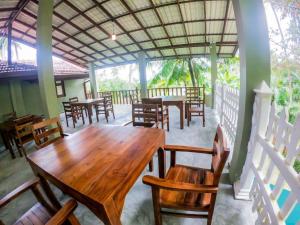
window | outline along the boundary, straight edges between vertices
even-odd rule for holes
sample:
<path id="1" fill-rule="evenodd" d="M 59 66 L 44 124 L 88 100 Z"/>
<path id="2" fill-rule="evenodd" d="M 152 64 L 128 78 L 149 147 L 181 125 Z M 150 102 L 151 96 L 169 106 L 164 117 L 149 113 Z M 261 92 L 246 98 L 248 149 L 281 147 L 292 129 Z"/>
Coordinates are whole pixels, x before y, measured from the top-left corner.
<path id="1" fill-rule="evenodd" d="M 57 97 L 64 97 L 66 96 L 65 91 L 64 81 L 62 80 L 57 80 L 55 81 L 56 91 Z"/>

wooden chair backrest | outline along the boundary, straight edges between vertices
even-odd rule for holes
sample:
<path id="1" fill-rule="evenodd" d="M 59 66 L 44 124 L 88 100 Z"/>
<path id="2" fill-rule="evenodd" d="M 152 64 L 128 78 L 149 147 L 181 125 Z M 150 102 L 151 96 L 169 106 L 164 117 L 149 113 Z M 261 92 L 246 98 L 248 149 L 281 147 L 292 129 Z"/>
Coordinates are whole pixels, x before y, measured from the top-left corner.
<path id="1" fill-rule="evenodd" d="M 137 94 L 130 94 L 130 100 L 131 104 L 139 103 L 139 99 Z"/>
<path id="2" fill-rule="evenodd" d="M 77 97 L 71 97 L 73 98 L 69 98 L 69 102 L 79 102 L 79 98 Z"/>
<path id="3" fill-rule="evenodd" d="M 32 125 L 32 131 L 33 135 L 36 145 L 40 148 L 44 147 L 54 142 L 59 139 L 63 138 L 64 136 L 63 132 L 59 118 L 51 118 L 53 119 L 48 119 L 36 124 Z"/>
<path id="4" fill-rule="evenodd" d="M 17 112 L 9 112 L 11 113 L 3 114 L 2 116 L 2 120 L 5 121 L 9 121 L 13 120 L 17 118 L 16 113 Z"/>
<path id="5" fill-rule="evenodd" d="M 25 116 L 15 119 L 14 121 L 16 136 L 20 143 L 21 144 L 23 144 L 23 138 L 27 136 L 27 142 L 34 139 L 32 138 L 31 133 L 32 135 L 31 129 L 32 124 L 33 126 L 34 120 L 34 116 L 30 115 L 26 116 Z M 30 137 L 31 136 L 31 139 Z"/>
<path id="6" fill-rule="evenodd" d="M 202 87 L 187 87 L 186 90 L 186 101 L 191 104 L 194 105 L 200 105 L 200 104 L 205 102 L 205 88 L 204 86 Z"/>
<path id="7" fill-rule="evenodd" d="M 110 93 L 109 95 L 105 95 L 104 97 L 104 101 L 106 105 L 107 106 L 111 106 L 113 104 L 112 100 L 112 96 Z"/>
<path id="8" fill-rule="evenodd" d="M 213 146 L 213 150 L 214 152 L 212 158 L 212 163 L 211 168 L 214 174 L 214 185 L 218 185 L 220 178 L 221 175 L 227 159 L 229 155 L 230 151 L 227 145 L 226 137 L 225 137 L 222 129 L 220 125 L 217 128 Z"/>
<path id="9" fill-rule="evenodd" d="M 136 103 L 138 104 L 132 104 L 132 118 L 133 126 L 153 127 L 156 123 L 157 126 L 158 120 L 158 105 L 154 104 L 142 104 Z"/>
<path id="10" fill-rule="evenodd" d="M 162 98 L 142 98 L 142 104 L 146 104 L 147 106 L 147 104 L 158 105 L 158 109 L 160 113 L 163 111 L 163 103 Z"/>
<path id="11" fill-rule="evenodd" d="M 74 111 L 74 106 L 73 108 L 70 102 L 62 102 L 65 114 L 66 113 L 73 113 Z"/>

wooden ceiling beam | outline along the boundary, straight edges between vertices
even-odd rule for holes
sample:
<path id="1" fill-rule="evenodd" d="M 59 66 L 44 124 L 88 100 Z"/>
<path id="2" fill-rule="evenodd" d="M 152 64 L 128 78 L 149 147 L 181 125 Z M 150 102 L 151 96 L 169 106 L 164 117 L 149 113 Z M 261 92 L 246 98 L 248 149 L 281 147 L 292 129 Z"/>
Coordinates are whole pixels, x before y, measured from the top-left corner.
<path id="1" fill-rule="evenodd" d="M 226 7 L 225 15 L 224 18 L 224 22 L 222 31 L 221 42 L 223 42 L 225 30 L 226 28 L 226 24 L 228 16 L 229 6 L 230 0 L 227 0 Z M 218 54 L 220 54 L 222 46 L 220 46 L 219 49 Z"/>
<path id="2" fill-rule="evenodd" d="M 57 29 L 53 24 L 52 27 L 55 31 L 56 30 L 69 38 L 74 40 L 79 43 L 83 45 L 82 47 L 86 47 L 90 48 L 96 52 L 97 54 L 99 51 L 89 46 L 88 45 L 72 35 L 71 35 L 67 33 L 61 29 Z M 35 19 L 37 19 L 37 16 L 31 13 L 26 10 L 23 10 L 22 12 Z M 73 49 L 78 51 L 81 50 L 75 47 L 73 47 Z M 83 51 L 80 51 L 83 53 L 87 56 L 91 56 L 89 55 Z M 101 55 L 105 58 L 106 56 L 105 57 L 102 53 L 98 53 Z M 107 64 L 105 63 L 103 62 L 103 64 Z M 61 39 L 60 41 L 62 42 Z"/>
<path id="3" fill-rule="evenodd" d="M 63 57 L 60 55 L 56 53 L 53 53 L 53 55 L 59 58 L 61 58 L 66 61 L 73 64 L 77 65 L 84 68 L 86 68 L 88 67 L 84 64 L 83 64 L 76 62 L 73 61 L 64 57 Z M 34 48 L 36 48 L 36 45 L 24 40 L 19 38 L 13 37 L 14 42 L 15 41 L 31 47 Z"/>
<path id="4" fill-rule="evenodd" d="M 183 16 L 179 2 L 179 0 L 177 0 L 177 6 L 180 13 L 181 22 L 183 23 L 184 19 L 183 20 Z M 187 42 L 189 45 L 189 39 L 187 37 L 187 31 L 184 23 L 183 25 L 184 29 L 184 33 L 186 37 Z M 190 55 L 192 52 L 190 47 L 189 50 Z"/>
<path id="5" fill-rule="evenodd" d="M 153 51 L 164 50 L 180 48 L 199 47 L 206 47 L 210 46 L 210 43 L 208 42 L 204 43 L 196 43 L 184 44 L 169 46 L 165 46 L 154 48 L 152 48 L 144 49 L 145 52 Z M 216 45 L 219 46 L 223 45 L 226 46 L 236 46 L 237 44 L 237 42 L 217 42 Z M 132 51 L 132 54 L 138 53 L 140 51 Z M 126 55 L 126 53 L 121 53 L 123 54 L 119 54 L 119 56 L 122 55 Z M 147 57 L 150 58 L 152 57 Z"/>
<path id="6" fill-rule="evenodd" d="M 140 45 L 130 34 L 125 28 L 124 30 L 124 27 L 116 20 L 115 19 L 110 13 L 110 12 L 103 7 L 102 4 L 98 4 L 100 3 L 96 0 L 92 0 L 94 3 L 95 4 L 109 17 L 112 21 L 113 22 L 118 25 L 121 30 L 123 30 L 124 33 L 130 38 L 133 43 L 137 45 L 140 50 L 144 50 L 143 49 Z"/>
<path id="7" fill-rule="evenodd" d="M 32 35 L 29 34 L 17 29 L 18 28 L 15 28 L 11 29 L 19 33 L 32 39 L 36 40 L 36 37 Z M 78 58 L 78 56 L 74 55 L 74 54 L 63 49 L 58 47 L 54 47 L 58 50 L 64 52 L 64 54 L 68 54 L 76 58 Z M 84 59 L 80 59 L 86 63 L 88 63 L 88 61 Z M 63 55 L 57 54 L 60 55 L 61 57 L 65 57 Z"/>
<path id="8" fill-rule="evenodd" d="M 120 0 L 122 3 L 127 9 L 131 14 L 142 29 L 146 34 L 151 41 L 154 46 L 157 47 L 158 47 L 149 33 L 145 28 L 139 19 L 135 14 L 128 4 L 123 0 Z M 159 50 L 160 55 L 163 56 L 162 52 Z"/>
<path id="9" fill-rule="evenodd" d="M 0 12 L 14 11 L 15 11 L 19 8 L 15 7 L 10 7 L 8 8 L 0 8 Z"/>
<path id="10" fill-rule="evenodd" d="M 82 12 L 75 6 L 70 2 L 70 1 L 66 0 L 63 2 L 66 4 L 71 8 L 77 12 L 79 14 L 76 16 L 80 15 L 84 17 L 86 19 L 92 24 L 99 29 L 109 37 L 110 37 L 110 34 L 104 29 L 100 26 L 98 26 L 94 20 L 93 20 L 88 16 Z M 101 44 L 107 48 L 109 50 L 111 50 L 111 48 L 101 42 L 100 44 Z M 123 47 L 123 45 L 117 40 L 116 39 L 116 43 L 119 45 Z M 112 51 L 116 56 L 118 53 L 114 51 Z M 129 55 L 130 53 L 125 47 L 125 51 L 126 50 Z M 121 59 L 125 60 L 127 59 L 123 58 Z M 100 42 L 96 39 L 94 39 L 98 41 L 96 42 Z M 69 21 L 71 21 L 70 19 Z M 134 55 L 133 56 L 134 58 Z"/>
<path id="11" fill-rule="evenodd" d="M 98 59 L 95 57 L 91 55 L 93 54 L 88 54 L 80 49 L 73 46 L 60 39 L 53 36 L 53 39 L 59 42 L 64 44 L 69 47 L 84 54 L 85 56 L 89 56 L 95 59 Z M 33 26 L 25 23 L 24 22 L 17 19 L 16 18 L 16 22 L 17 22 L 23 25 L 23 26 L 27 26 L 27 28 L 32 29 L 37 29 Z M 62 30 L 59 30 L 62 34 L 72 39 L 74 37 L 70 35 Z M 75 41 L 76 41 L 83 45 L 88 47 L 87 45 L 79 40 L 75 39 Z M 23 13 L 29 16 L 35 16 L 32 14 L 26 14 L 28 13 L 27 11 L 23 11 Z M 55 26 L 53 26 L 53 29 L 55 29 Z"/>
<path id="12" fill-rule="evenodd" d="M 172 47 L 173 45 L 173 44 L 168 33 L 162 20 L 157 10 L 157 9 L 154 4 L 152 0 L 149 0 L 149 1 L 151 5 L 154 10 L 154 11 L 160 22 L 161 27 L 162 26 L 165 33 L 166 34 L 169 41 Z M 176 56 L 177 54 L 177 53 L 173 48 L 173 52 L 175 53 Z"/>
<path id="13" fill-rule="evenodd" d="M 53 11 L 53 15 L 54 15 L 60 19 L 64 21 L 66 21 L 72 26 L 86 35 L 90 38 L 95 41 L 98 41 L 95 37 L 89 34 L 89 33 L 82 29 L 78 26 L 72 22 L 67 20 L 66 18 L 57 13 L 58 12 Z M 108 57 L 104 55 L 104 54 L 100 52 L 96 49 L 90 46 L 88 46 L 85 44 L 83 44 L 87 47 L 94 50 L 97 53 L 101 55 L 105 58 L 106 58 Z M 38 1 L 36 0 L 31 0 L 35 3 L 38 4 Z M 72 36 L 74 40 L 80 40 L 78 39 L 73 36 Z M 101 45 L 105 46 L 107 49 L 108 47 L 103 44 Z M 111 60 L 115 62 L 112 58 Z M 61 28 L 60 31 L 61 33 Z"/>

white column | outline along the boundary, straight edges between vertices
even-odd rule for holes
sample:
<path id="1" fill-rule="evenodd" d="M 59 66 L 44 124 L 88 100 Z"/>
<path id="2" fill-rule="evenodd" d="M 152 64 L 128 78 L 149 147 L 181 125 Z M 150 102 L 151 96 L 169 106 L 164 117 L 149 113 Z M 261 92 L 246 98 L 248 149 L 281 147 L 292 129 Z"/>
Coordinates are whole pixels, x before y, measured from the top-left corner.
<path id="1" fill-rule="evenodd" d="M 253 108 L 252 125 L 250 139 L 248 145 L 248 151 L 245 162 L 240 179 L 234 183 L 234 193 L 236 199 L 246 200 L 250 200 L 251 197 L 250 194 L 254 178 L 254 175 L 251 169 L 252 163 L 256 156 L 261 155 L 256 153 L 260 151 L 260 146 L 256 143 L 256 139 L 257 135 L 264 136 L 266 132 L 268 124 L 271 106 L 271 102 L 273 93 L 269 86 L 263 81 L 258 89 L 254 89 L 255 95 L 255 100 Z"/>
<path id="2" fill-rule="evenodd" d="M 147 63 L 145 57 L 145 53 L 141 51 L 138 55 L 139 56 L 138 60 L 139 66 L 139 75 L 140 79 L 141 93 L 141 98 L 146 98 L 147 96 L 147 84 L 146 71 L 146 67 Z"/>
<path id="3" fill-rule="evenodd" d="M 96 77 L 94 64 L 92 63 L 90 63 L 89 66 L 89 73 L 90 83 L 92 96 L 93 98 L 97 98 L 98 96 L 97 90 L 98 92 L 97 86 Z"/>

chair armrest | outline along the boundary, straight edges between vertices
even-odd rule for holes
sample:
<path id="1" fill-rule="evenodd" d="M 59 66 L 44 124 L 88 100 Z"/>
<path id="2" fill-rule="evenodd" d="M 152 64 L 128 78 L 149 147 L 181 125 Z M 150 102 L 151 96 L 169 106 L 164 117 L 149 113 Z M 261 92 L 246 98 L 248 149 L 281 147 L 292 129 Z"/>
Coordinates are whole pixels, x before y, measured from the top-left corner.
<path id="1" fill-rule="evenodd" d="M 128 121 L 130 122 L 123 123 L 122 126 L 127 126 L 132 123 L 134 122 L 132 121 Z"/>
<path id="2" fill-rule="evenodd" d="M 143 183 L 160 189 L 165 189 L 175 191 L 191 192 L 204 193 L 217 193 L 218 189 L 218 187 L 217 186 L 209 185 L 193 184 L 180 182 L 177 182 L 170 180 L 163 179 L 148 175 L 147 175 L 143 177 Z"/>
<path id="3" fill-rule="evenodd" d="M 39 184 L 39 178 L 35 178 L 35 179 L 26 182 L 5 196 L 0 200 L 0 208 L 1 208 L 20 195 L 33 187 Z"/>
<path id="4" fill-rule="evenodd" d="M 168 151 L 172 151 L 189 152 L 198 153 L 209 154 L 213 154 L 213 149 L 211 148 L 206 148 L 198 147 L 188 146 L 172 145 L 165 145 L 164 148 L 164 150 Z"/>
<path id="5" fill-rule="evenodd" d="M 77 202 L 73 199 L 71 199 L 47 222 L 46 225 L 59 225 L 64 224 L 64 223 L 69 217 L 75 209 L 77 206 Z"/>

